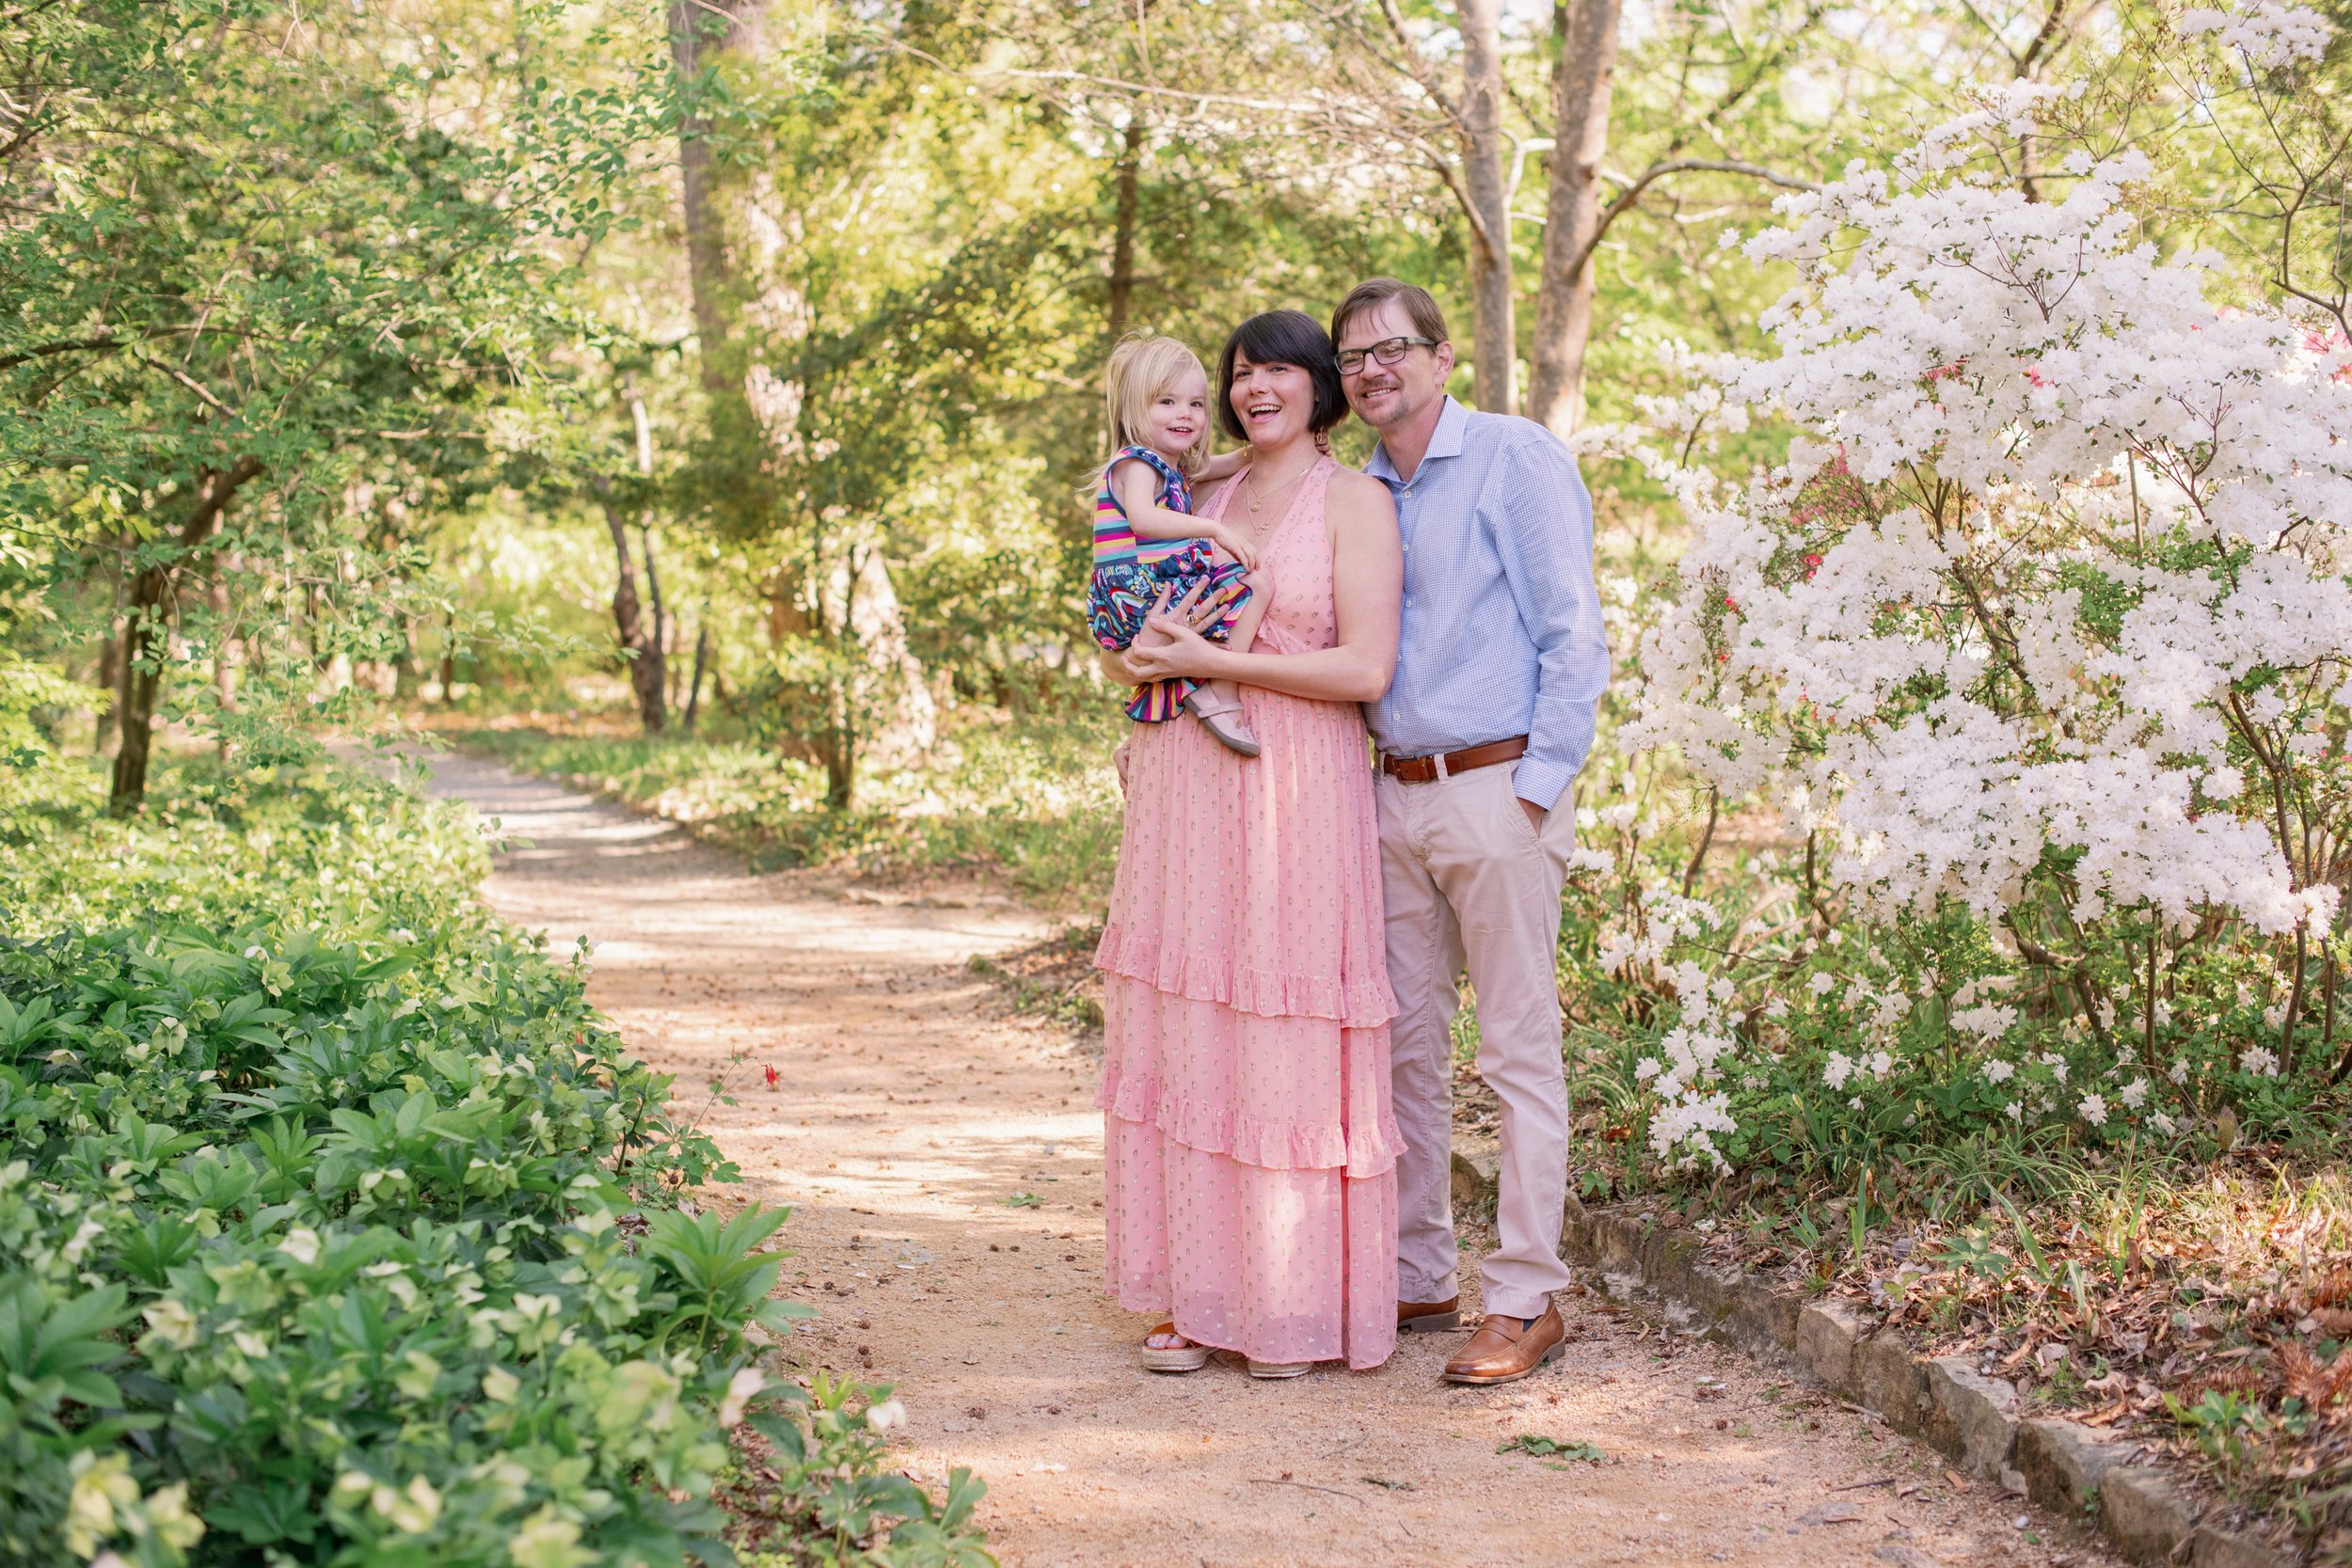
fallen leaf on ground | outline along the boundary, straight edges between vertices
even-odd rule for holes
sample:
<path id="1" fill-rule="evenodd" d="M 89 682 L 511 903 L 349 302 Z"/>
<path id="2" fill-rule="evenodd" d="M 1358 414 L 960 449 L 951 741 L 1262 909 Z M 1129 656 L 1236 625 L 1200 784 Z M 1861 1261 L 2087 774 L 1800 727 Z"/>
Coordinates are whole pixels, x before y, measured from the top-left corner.
<path id="1" fill-rule="evenodd" d="M 1520 1434 L 1505 1441 L 1497 1449 L 1497 1453 L 1520 1452 L 1538 1457 L 1552 1457 L 1598 1463 L 1606 1458 L 1602 1449 L 1588 1441 L 1562 1441 L 1539 1434 Z"/>

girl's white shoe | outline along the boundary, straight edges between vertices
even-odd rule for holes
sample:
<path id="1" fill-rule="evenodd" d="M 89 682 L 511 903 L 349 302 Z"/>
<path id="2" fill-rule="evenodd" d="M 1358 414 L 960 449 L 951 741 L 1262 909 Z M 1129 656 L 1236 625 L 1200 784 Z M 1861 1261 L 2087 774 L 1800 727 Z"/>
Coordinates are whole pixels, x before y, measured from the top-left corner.
<path id="1" fill-rule="evenodd" d="M 1230 749 L 1246 757 L 1257 757 L 1262 748 L 1245 721 L 1243 705 L 1238 699 L 1219 693 L 1214 685 L 1202 684 L 1184 700 L 1184 706 L 1198 719 L 1213 736 Z"/>

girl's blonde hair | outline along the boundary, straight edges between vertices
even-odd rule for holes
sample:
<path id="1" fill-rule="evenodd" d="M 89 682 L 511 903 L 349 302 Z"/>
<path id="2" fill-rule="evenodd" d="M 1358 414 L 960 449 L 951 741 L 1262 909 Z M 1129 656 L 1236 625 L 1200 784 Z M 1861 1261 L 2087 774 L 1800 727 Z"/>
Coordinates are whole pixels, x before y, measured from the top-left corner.
<path id="1" fill-rule="evenodd" d="M 1113 350 L 1104 372 L 1105 458 L 1127 446 L 1148 446 L 1149 414 L 1155 400 L 1188 372 L 1200 373 L 1206 384 L 1205 366 L 1187 346 L 1171 338 L 1136 333 L 1125 337 Z M 1206 462 L 1209 420 L 1204 420 L 1200 437 L 1185 451 L 1176 454 L 1176 467 L 1189 477 L 1197 474 Z"/>

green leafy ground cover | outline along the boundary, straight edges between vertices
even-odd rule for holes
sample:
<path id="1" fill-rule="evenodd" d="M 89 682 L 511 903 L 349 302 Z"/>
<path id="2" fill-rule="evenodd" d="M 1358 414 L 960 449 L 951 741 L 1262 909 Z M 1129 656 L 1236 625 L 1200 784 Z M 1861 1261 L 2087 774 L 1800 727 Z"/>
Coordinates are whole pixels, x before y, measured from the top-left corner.
<path id="1" fill-rule="evenodd" d="M 493 920 L 471 897 L 486 857 L 469 817 L 370 779 L 326 768 L 228 776 L 183 767 L 134 823 L 106 821 L 96 776 L 53 762 L 0 771 L 0 1560 L 167 1564 L 516 1564 L 521 1568 L 735 1560 L 731 1539 L 757 1564 L 985 1562 L 968 1520 L 978 1484 L 960 1475 L 942 1503 L 885 1467 L 876 1392 L 823 1383 L 804 1390 L 757 1348 L 803 1309 L 772 1299 L 783 1211 L 698 1212 L 679 1195 L 734 1174 L 710 1141 L 665 1113 L 667 1082 L 633 1060 L 582 996 L 582 975 Z M 755 1475 L 728 1438 L 755 1430 Z"/>
<path id="2" fill-rule="evenodd" d="M 749 737 L 648 737 L 624 714 L 533 715 L 440 730 L 445 739 L 528 772 L 557 778 L 685 824 L 711 841 L 744 853 L 762 868 L 824 864 L 869 878 L 980 870 L 1003 873 L 1025 897 L 1045 909 L 1073 911 L 1096 906 L 1106 896 L 1120 832 L 1118 785 L 1107 758 L 1126 722 L 1108 693 L 1089 691 L 1058 710 L 1015 717 L 969 709 L 946 716 L 932 765 L 921 772 L 876 775 L 863 782 L 858 809 L 828 812 L 823 770 Z"/>

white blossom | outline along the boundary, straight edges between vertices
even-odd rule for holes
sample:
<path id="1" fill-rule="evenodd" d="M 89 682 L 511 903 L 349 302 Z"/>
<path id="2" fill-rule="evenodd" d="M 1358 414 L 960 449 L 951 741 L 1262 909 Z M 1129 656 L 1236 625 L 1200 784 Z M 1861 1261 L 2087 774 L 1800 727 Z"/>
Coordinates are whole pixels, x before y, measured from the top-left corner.
<path id="1" fill-rule="evenodd" d="M 2258 72 L 2317 60 L 2325 55 L 2333 28 L 2323 15 L 2307 8 L 2281 4 L 2277 0 L 2240 0 L 2229 8 L 2193 8 L 2184 11 L 2174 28 L 2183 39 L 2213 34 L 2222 45 L 2242 55 Z"/>

